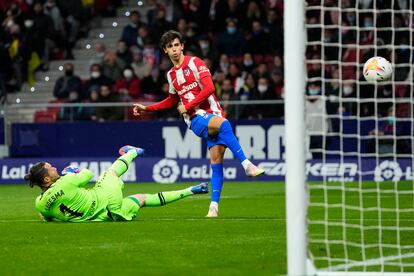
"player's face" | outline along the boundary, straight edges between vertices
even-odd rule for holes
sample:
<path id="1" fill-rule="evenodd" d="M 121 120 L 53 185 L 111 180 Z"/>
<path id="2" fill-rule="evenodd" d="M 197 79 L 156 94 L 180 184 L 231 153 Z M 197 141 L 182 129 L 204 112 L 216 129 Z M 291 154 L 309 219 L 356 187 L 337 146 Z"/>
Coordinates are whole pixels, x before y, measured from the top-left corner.
<path id="1" fill-rule="evenodd" d="M 183 50 L 184 46 L 177 37 L 174 40 L 168 43 L 164 49 L 164 51 L 174 63 L 174 61 L 179 61 L 183 53 Z"/>
<path id="2" fill-rule="evenodd" d="M 47 177 L 49 177 L 52 182 L 56 181 L 59 177 L 59 175 L 57 171 L 56 167 L 54 167 L 49 163 L 45 163 L 44 167 L 47 171 L 48 172 Z"/>

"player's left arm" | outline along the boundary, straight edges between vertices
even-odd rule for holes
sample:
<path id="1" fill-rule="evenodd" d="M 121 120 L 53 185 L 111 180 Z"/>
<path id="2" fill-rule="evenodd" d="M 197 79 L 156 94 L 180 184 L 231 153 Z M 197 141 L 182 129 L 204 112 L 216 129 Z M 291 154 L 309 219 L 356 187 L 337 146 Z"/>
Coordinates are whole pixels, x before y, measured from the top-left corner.
<path id="1" fill-rule="evenodd" d="M 201 59 L 197 58 L 196 58 L 194 62 L 196 67 L 197 72 L 199 76 L 199 80 L 201 84 L 202 89 L 198 95 L 196 95 L 194 99 L 190 102 L 185 105 L 185 108 L 187 111 L 193 109 L 207 99 L 210 95 L 214 94 L 215 90 L 215 87 L 209 70 L 205 64 Z"/>
<path id="2" fill-rule="evenodd" d="M 200 84 L 201 82 L 203 88 L 197 96 L 190 102 L 185 105 L 185 109 L 188 111 L 192 109 L 200 104 L 207 99 L 210 95 L 214 94 L 215 88 L 214 84 L 212 80 L 211 76 L 206 76 L 201 79 L 200 80 Z"/>
<path id="3" fill-rule="evenodd" d="M 82 187 L 86 185 L 93 177 L 93 173 L 89 170 L 84 168 L 85 169 L 81 169 L 78 173 L 69 173 L 63 176 L 68 183 L 71 183 L 71 185 L 75 185 L 79 187 Z"/>
<path id="4" fill-rule="evenodd" d="M 45 215 L 43 215 L 43 214 L 39 212 L 38 215 L 38 219 L 42 221 L 49 222 L 49 221 L 53 221 L 53 217 L 49 217 Z"/>

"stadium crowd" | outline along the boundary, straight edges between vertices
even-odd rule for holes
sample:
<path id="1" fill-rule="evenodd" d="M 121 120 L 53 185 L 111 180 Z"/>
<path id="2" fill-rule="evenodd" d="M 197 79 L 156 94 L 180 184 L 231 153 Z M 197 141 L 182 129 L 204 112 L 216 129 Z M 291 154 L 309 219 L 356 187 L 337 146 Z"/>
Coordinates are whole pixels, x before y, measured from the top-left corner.
<path id="1" fill-rule="evenodd" d="M 306 50 L 308 79 L 306 109 L 308 114 L 320 114 L 316 116 L 307 116 L 310 136 L 310 148 L 316 150 L 316 157 L 321 156 L 322 149 L 333 147 L 334 142 L 345 131 L 343 122 L 347 118 L 363 118 L 372 122 L 371 129 L 361 128 L 358 134 L 367 136 L 363 139 L 368 152 L 393 155 L 395 147 L 397 153 L 411 153 L 410 135 L 412 127 L 407 117 L 412 117 L 412 87 L 410 69 L 413 57 L 413 44 L 410 26 L 412 26 L 412 6 L 408 0 L 389 1 L 385 0 L 351 0 L 333 1 L 308 0 L 306 17 L 308 45 Z M 365 61 L 374 56 L 382 56 L 393 63 L 394 70 L 392 82 L 376 86 L 364 81 L 362 67 Z M 403 134 L 407 137 L 398 137 Z"/>
<path id="2" fill-rule="evenodd" d="M 200 56 L 209 67 L 213 76 L 217 94 L 229 118 L 250 118 L 283 117 L 283 104 L 277 105 L 229 105 L 228 101 L 283 100 L 283 0 L 258 1 L 254 0 L 190 0 L 160 1 L 153 0 L 144 2 L 149 7 L 144 15 L 137 10 L 129 12 L 129 22 L 120 33 L 117 45 L 94 44 L 94 54 L 89 58 L 90 74 L 89 79 L 80 79 L 69 60 L 64 67 L 64 75 L 57 80 L 53 94 L 59 102 L 88 102 L 157 101 L 165 97 L 169 90 L 165 74 L 171 66 L 168 59 L 158 47 L 158 40 L 164 31 L 175 28 L 185 36 L 185 54 Z M 306 51 L 309 81 L 306 92 L 310 103 L 317 102 L 318 95 L 326 95 L 323 106 L 328 114 L 371 116 L 385 116 L 393 101 L 376 104 L 367 100 L 359 104 L 357 99 L 404 97 L 410 94 L 410 84 L 396 84 L 394 94 L 391 85 L 379 86 L 375 92 L 374 86 L 355 80 L 362 79 L 361 64 L 372 55 L 382 55 L 396 64 L 395 81 L 404 81 L 408 77 L 410 57 L 409 44 L 409 15 L 398 10 L 408 9 L 408 0 L 394 1 L 394 15 L 390 14 L 390 1 L 376 1 L 377 14 L 373 8 L 374 1 L 366 0 L 321 1 L 309 0 L 306 15 L 309 46 Z M 122 1 L 73 0 L 67 1 L 57 0 L 29 1 L 16 0 L 12 1 L 0 1 L 0 17 L 2 24 L 0 31 L 0 89 L 3 93 L 19 90 L 25 80 L 29 81 L 34 70 L 47 70 L 49 58 L 73 59 L 72 51 L 78 37 L 87 36 L 92 15 L 114 16 L 116 8 L 122 5 Z M 125 115 L 110 116 L 110 110 L 89 108 L 64 109 L 60 110 L 60 119 L 106 120 L 123 119 Z M 402 117 L 410 115 L 409 103 L 398 103 L 395 109 L 396 116 Z M 175 118 L 179 115 L 174 111 L 162 113 L 161 118 Z M 381 28 L 391 25 L 401 28 L 396 31 Z M 358 14 L 346 8 L 360 7 Z M 378 51 L 374 53 L 374 42 L 378 47 Z M 390 44 L 398 46 L 391 51 Z M 326 27 L 322 30 L 321 23 Z"/>
<path id="3" fill-rule="evenodd" d="M 74 59 L 72 50 L 75 46 L 77 40 L 81 37 L 87 36 L 90 26 L 92 15 L 101 15 L 114 16 L 116 7 L 120 6 L 120 1 L 114 0 L 103 1 L 83 0 L 52 0 L 34 1 L 14 0 L 10 1 L 0 0 L 0 7 L 0 81 L 1 97 L 8 92 L 19 91 L 26 80 L 30 85 L 34 85 L 34 72 L 38 70 L 49 71 L 49 59 Z"/>
<path id="4" fill-rule="evenodd" d="M 344 104 L 339 108 L 338 103 L 328 106 L 328 113 L 334 113 L 341 112 L 346 115 L 357 115 L 363 117 L 376 115 L 380 117 L 387 116 L 388 110 L 393 104 L 391 98 L 396 97 L 410 97 L 410 85 L 408 81 L 412 57 L 409 25 L 413 24 L 410 17 L 410 1 L 404 0 L 393 1 L 379 0 L 362 0 L 324 1 L 322 5 L 320 0 L 309 0 L 306 18 L 309 44 L 306 53 L 308 65 L 308 77 L 311 83 L 319 87 L 319 94 L 322 90 L 326 96 L 334 96 L 341 97 Z M 392 85 L 381 85 L 376 87 L 363 81 L 362 66 L 364 62 L 374 56 L 382 56 L 395 65 L 394 81 L 401 83 L 396 83 L 394 92 Z M 411 116 L 408 103 L 397 104 L 396 115 L 400 117 Z M 374 102 L 378 99 L 390 99 L 390 101 L 384 101 L 376 106 Z M 359 106 L 355 99 L 366 99 Z M 351 10 L 358 7 L 358 12 Z M 308 94 L 312 92 L 308 90 Z"/>
<path id="5" fill-rule="evenodd" d="M 64 75 L 57 80 L 53 94 L 60 102 L 85 102 L 156 101 L 167 96 L 168 86 L 165 74 L 171 65 L 168 59 L 159 49 L 158 41 L 162 33 L 170 29 L 176 29 L 185 36 L 185 54 L 200 56 L 209 67 L 213 76 L 218 98 L 224 102 L 223 106 L 229 118 L 250 118 L 281 117 L 283 113 L 283 105 L 277 106 L 263 105 L 245 106 L 241 105 L 233 106 L 225 103 L 230 100 L 250 101 L 249 100 L 283 99 L 283 40 L 282 21 L 283 5 L 281 0 L 262 1 L 216 0 L 208 1 L 193 0 L 189 1 L 145 1 L 150 7 L 144 15 L 137 10 L 131 11 L 129 17 L 130 23 L 122 29 L 117 46 L 98 43 L 94 46 L 94 53 L 90 60 L 90 78 L 80 79 L 69 60 L 64 66 Z M 73 59 L 72 49 L 75 45 L 76 39 L 87 33 L 89 16 L 96 13 L 96 7 L 79 0 L 49 0 L 34 2 L 30 5 L 23 1 L 8 1 L 0 5 L 2 12 L 2 54 L 7 62 L 3 63 L 0 69 L 0 83 L 5 86 L 4 91 L 19 90 L 28 73 L 24 69 L 33 70 L 33 53 L 36 53 L 40 61 L 38 69 L 47 70 L 49 58 Z M 109 120 L 122 119 L 124 116 L 111 116 L 109 110 L 86 108 L 67 109 L 61 108 L 59 119 Z M 174 110 L 169 113 L 162 113 L 163 118 L 179 117 Z M 20 47 L 14 46 L 17 38 Z M 27 43 L 34 40 L 33 35 L 38 43 Z M 115 6 L 121 4 L 116 2 L 109 6 Z M 32 26 L 28 27 L 30 19 Z M 86 26 L 82 31 L 80 26 Z"/>

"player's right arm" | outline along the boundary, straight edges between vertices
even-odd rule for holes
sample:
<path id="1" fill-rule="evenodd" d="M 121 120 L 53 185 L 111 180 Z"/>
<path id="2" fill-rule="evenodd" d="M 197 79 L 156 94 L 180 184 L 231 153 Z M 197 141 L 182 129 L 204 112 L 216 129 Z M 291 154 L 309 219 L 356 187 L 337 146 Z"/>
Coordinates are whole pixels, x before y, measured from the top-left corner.
<path id="1" fill-rule="evenodd" d="M 135 116 L 139 116 L 141 112 L 148 111 L 157 111 L 162 110 L 169 109 L 176 106 L 179 103 L 180 99 L 178 95 L 176 94 L 172 94 L 170 93 L 168 97 L 162 101 L 151 105 L 145 106 L 141 104 L 138 103 L 134 104 L 134 108 L 133 111 Z"/>
<path id="2" fill-rule="evenodd" d="M 138 116 L 141 112 L 150 111 L 156 111 L 169 109 L 176 106 L 180 102 L 180 98 L 175 89 L 173 85 L 173 81 L 170 74 L 170 70 L 167 74 L 167 78 L 169 86 L 169 96 L 160 102 L 151 105 L 145 106 L 141 104 L 137 103 L 138 104 L 134 104 L 134 108 L 133 110 L 134 116 Z"/>

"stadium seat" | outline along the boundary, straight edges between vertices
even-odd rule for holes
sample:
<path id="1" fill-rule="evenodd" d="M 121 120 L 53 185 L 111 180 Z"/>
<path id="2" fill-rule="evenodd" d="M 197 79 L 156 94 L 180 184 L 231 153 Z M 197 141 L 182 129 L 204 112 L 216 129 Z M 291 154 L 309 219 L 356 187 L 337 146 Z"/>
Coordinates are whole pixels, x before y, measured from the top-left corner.
<path id="1" fill-rule="evenodd" d="M 50 123 L 55 122 L 57 118 L 57 114 L 54 113 L 49 111 L 36 111 L 34 115 L 34 122 L 37 123 Z"/>
<path id="2" fill-rule="evenodd" d="M 58 117 L 61 109 L 60 106 L 54 106 L 52 107 L 48 107 L 47 110 L 48 112 L 56 114 L 56 117 Z M 49 103 L 54 104 L 64 103 L 66 101 L 60 100 L 52 100 L 50 101 L 49 102 Z"/>
<path id="3" fill-rule="evenodd" d="M 253 57 L 255 64 L 258 64 L 264 62 L 264 56 L 260 54 L 257 54 L 253 55 Z"/>
<path id="4" fill-rule="evenodd" d="M 241 65 L 243 61 L 243 55 L 231 55 L 233 56 L 229 56 L 229 62 L 231 63 L 235 63 L 239 65 Z"/>

